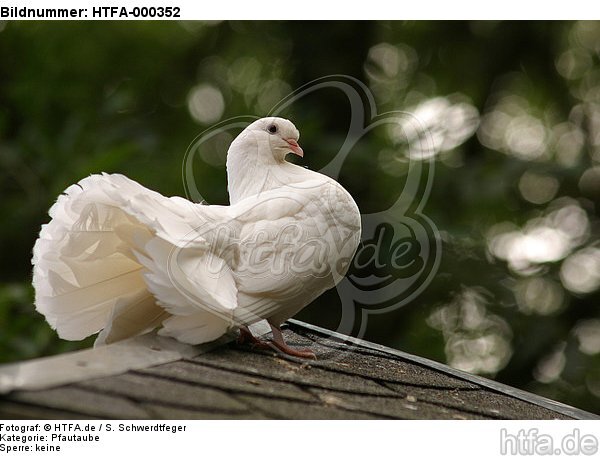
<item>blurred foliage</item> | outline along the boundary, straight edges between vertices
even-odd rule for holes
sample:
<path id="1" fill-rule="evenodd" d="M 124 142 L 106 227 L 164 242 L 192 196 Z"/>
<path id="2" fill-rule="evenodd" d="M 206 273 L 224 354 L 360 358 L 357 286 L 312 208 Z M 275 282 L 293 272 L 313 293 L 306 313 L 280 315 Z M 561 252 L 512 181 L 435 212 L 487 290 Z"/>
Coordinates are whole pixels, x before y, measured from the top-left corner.
<path id="1" fill-rule="evenodd" d="M 370 317 L 366 338 L 440 361 L 595 412 L 600 412 L 600 256 L 598 212 L 600 193 L 600 24 L 588 22 L 344 22 L 24 23 L 0 23 L 0 227 L 0 362 L 41 356 L 90 345 L 93 338 L 82 342 L 61 342 L 34 309 L 30 280 L 31 249 L 50 206 L 63 189 L 92 172 L 120 172 L 166 195 L 184 195 L 180 168 L 188 144 L 206 127 L 219 120 L 243 114 L 264 115 L 286 94 L 315 78 L 330 74 L 346 74 L 364 81 L 373 92 L 380 112 L 402 109 L 425 117 L 434 134 L 436 167 L 434 185 L 425 212 L 437 225 L 443 242 L 442 264 L 434 280 L 418 299 L 392 313 Z M 325 165 L 345 137 L 349 116 L 345 100 L 340 94 L 324 92 L 298 101 L 290 115 L 301 131 L 306 164 L 314 170 Z M 385 140 L 375 135 L 349 158 L 340 178 L 365 213 L 383 208 L 401 185 L 402 167 L 382 151 Z M 194 166 L 199 189 L 209 203 L 227 204 L 223 151 L 208 152 Z M 335 292 L 329 292 L 301 313 L 298 318 L 335 329 L 340 310 Z"/>

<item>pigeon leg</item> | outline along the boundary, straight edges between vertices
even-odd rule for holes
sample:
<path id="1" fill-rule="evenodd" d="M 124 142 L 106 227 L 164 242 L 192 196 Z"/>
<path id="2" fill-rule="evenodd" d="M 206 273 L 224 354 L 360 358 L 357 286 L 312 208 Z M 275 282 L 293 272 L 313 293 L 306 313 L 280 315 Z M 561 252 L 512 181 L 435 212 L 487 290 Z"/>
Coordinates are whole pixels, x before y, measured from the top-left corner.
<path id="1" fill-rule="evenodd" d="M 248 344 L 252 346 L 253 348 L 268 349 L 272 350 L 272 347 L 270 343 L 261 340 L 255 337 L 248 328 L 247 326 L 239 326 L 240 334 L 238 337 L 237 342 L 239 345 Z"/>
<path id="2" fill-rule="evenodd" d="M 274 325 L 269 322 L 270 327 L 271 326 L 273 337 L 272 344 L 280 351 L 289 355 L 304 358 L 315 359 L 316 361 L 317 358 L 314 352 L 308 349 L 298 350 L 291 347 L 287 345 L 284 339 L 281 331 L 279 327 Z"/>

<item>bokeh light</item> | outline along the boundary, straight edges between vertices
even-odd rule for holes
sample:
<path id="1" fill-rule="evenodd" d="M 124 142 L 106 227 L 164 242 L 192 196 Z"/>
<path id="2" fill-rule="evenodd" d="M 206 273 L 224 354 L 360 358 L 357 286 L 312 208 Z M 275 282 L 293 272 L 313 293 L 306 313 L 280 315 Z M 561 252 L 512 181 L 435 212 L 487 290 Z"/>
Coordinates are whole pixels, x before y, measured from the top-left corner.
<path id="1" fill-rule="evenodd" d="M 569 199 L 556 200 L 554 206 L 559 208 L 551 210 L 544 216 L 530 219 L 524 227 L 520 229 L 509 223 L 495 224 L 488 233 L 488 247 L 493 255 L 506 261 L 513 271 L 526 275 L 536 270 L 532 266 L 558 261 L 565 258 L 573 249 L 585 241 L 589 233 L 589 225 L 586 212 L 574 201 Z"/>
<path id="2" fill-rule="evenodd" d="M 551 383 L 557 381 L 561 376 L 566 365 L 566 357 L 565 352 L 566 344 L 562 343 L 554 348 L 552 352 L 540 360 L 534 371 L 534 376 L 536 380 L 542 383 Z"/>
<path id="3" fill-rule="evenodd" d="M 521 177 L 519 181 L 519 189 L 523 198 L 532 203 L 537 204 L 545 204 L 552 200 L 555 196 L 559 188 L 559 183 L 558 179 L 550 175 L 534 173 L 535 172 L 526 171 Z"/>
<path id="4" fill-rule="evenodd" d="M 192 89 L 188 97 L 188 108 L 193 119 L 202 124 L 207 125 L 214 123 L 221 119 L 225 109 L 225 102 L 221 91 L 217 88 L 208 84 L 201 84 Z"/>
<path id="5" fill-rule="evenodd" d="M 589 293 L 597 290 L 600 286 L 600 248 L 591 247 L 587 247 L 572 254 L 562 263 L 560 271 L 560 276 L 564 286 L 571 291 L 577 293 Z"/>
<path id="6" fill-rule="evenodd" d="M 526 314 L 550 315 L 558 311 L 563 307 L 564 299 L 564 293 L 562 288 L 559 284 L 552 280 L 544 277 L 531 277 L 518 280 L 514 287 L 516 302 L 520 311 Z"/>
<path id="7" fill-rule="evenodd" d="M 481 374 L 494 374 L 504 367 L 510 358 L 512 351 L 510 341 L 513 335 L 506 321 L 497 315 L 492 314 L 486 309 L 488 300 L 485 290 L 474 288 L 466 288 L 450 303 L 438 308 L 428 317 L 427 322 L 430 326 L 442 332 L 445 340 L 445 349 L 449 364 L 454 367 L 469 372 Z"/>
<path id="8" fill-rule="evenodd" d="M 579 345 L 579 350 L 585 354 L 592 356 L 600 353 L 600 319 L 591 319 L 585 320 L 579 322 L 574 329 L 574 333 L 577 338 Z"/>

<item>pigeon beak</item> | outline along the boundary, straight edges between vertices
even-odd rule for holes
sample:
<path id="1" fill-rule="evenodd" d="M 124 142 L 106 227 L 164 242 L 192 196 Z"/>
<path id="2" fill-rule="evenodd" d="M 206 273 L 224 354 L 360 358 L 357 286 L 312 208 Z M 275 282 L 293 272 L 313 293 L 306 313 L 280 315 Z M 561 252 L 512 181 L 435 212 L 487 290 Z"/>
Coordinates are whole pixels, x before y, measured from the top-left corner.
<path id="1" fill-rule="evenodd" d="M 293 153 L 301 157 L 303 157 L 303 151 L 301 147 L 299 145 L 296 140 L 292 139 L 287 139 L 286 141 L 289 145 L 289 147 Z"/>

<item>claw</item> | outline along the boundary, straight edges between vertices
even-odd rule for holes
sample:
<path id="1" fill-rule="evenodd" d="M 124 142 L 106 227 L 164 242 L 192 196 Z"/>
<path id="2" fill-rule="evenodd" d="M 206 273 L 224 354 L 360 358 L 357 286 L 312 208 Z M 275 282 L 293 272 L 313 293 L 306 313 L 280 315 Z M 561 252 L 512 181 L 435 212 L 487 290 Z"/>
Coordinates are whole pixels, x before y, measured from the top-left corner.
<path id="1" fill-rule="evenodd" d="M 303 358 L 316 360 L 317 358 L 314 352 L 308 349 L 295 349 L 287 345 L 284 339 L 279 327 L 269 322 L 272 330 L 273 335 L 273 339 L 272 344 L 280 351 L 289 355 Z"/>
<path id="2" fill-rule="evenodd" d="M 287 354 L 291 356 L 316 360 L 317 358 L 314 352 L 308 349 L 296 349 L 287 345 L 279 328 L 269 323 L 271 326 L 273 337 L 273 341 L 264 341 L 256 338 L 246 326 L 240 326 L 240 334 L 236 342 L 240 345 L 249 345 L 255 349 L 270 350 Z"/>

